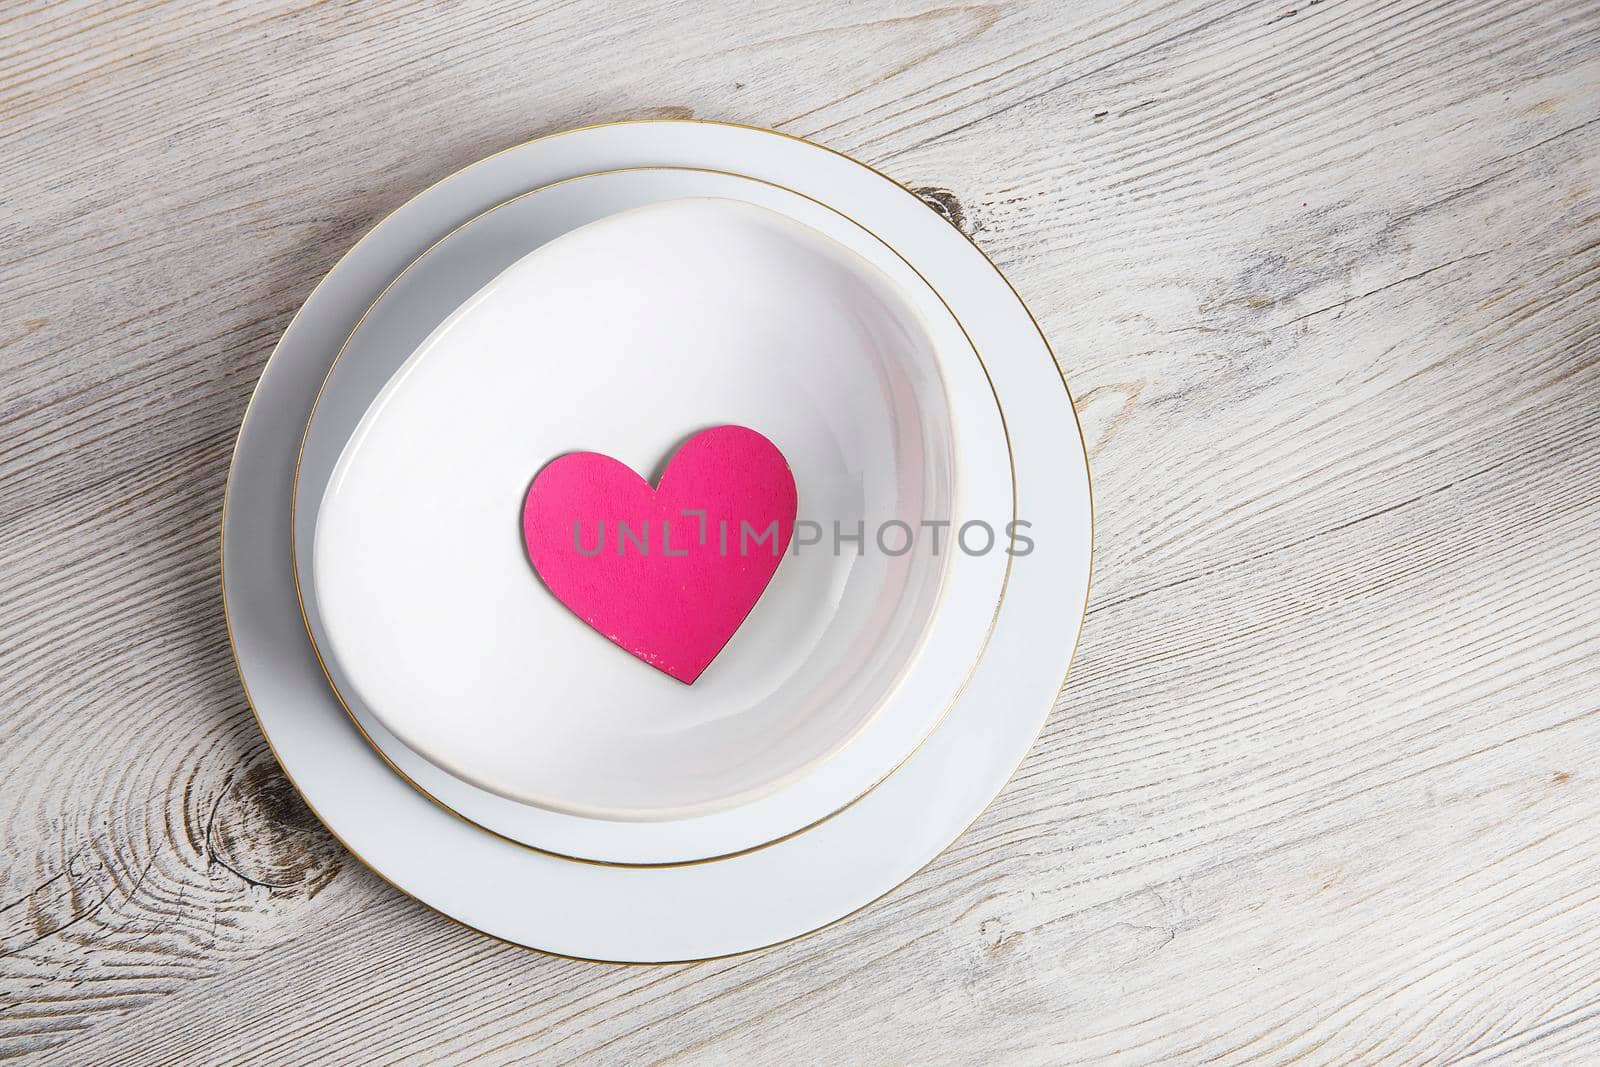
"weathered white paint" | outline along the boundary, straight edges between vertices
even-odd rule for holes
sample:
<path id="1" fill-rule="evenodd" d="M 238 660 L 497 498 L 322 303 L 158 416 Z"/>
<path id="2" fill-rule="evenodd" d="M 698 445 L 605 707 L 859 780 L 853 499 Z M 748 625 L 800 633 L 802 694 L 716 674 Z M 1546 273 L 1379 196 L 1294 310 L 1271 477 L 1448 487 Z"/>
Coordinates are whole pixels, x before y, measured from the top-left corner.
<path id="1" fill-rule="evenodd" d="M 59 1062 L 663 1060 L 718 1062 L 1059 1061 L 1593 1059 L 1600 1026 L 1600 488 L 1600 12 L 1590 3 L 1426 2 L 839 3 L 591 5 L 519 0 L 291 4 L 21 0 L 0 18 L 0 1055 L 52 1054 Z M 495 149 L 565 126 L 646 114 L 734 119 L 805 135 L 862 158 L 932 195 L 1008 271 L 1057 347 L 1091 441 L 1098 510 L 1097 578 L 1077 667 L 1045 734 L 999 802 L 939 862 L 875 907 L 818 935 L 751 957 L 669 968 L 614 968 L 541 957 L 473 935 L 396 894 L 343 853 L 293 798 L 249 716 L 227 652 L 216 583 L 218 509 L 231 443 L 256 374 L 299 301 L 358 234 L 427 183 Z"/>

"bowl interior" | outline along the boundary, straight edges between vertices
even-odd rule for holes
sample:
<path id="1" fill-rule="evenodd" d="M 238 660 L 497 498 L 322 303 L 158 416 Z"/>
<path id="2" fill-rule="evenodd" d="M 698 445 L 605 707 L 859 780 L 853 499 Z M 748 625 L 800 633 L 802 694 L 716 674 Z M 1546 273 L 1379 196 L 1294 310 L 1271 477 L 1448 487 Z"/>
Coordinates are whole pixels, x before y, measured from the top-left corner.
<path id="1" fill-rule="evenodd" d="M 437 328 L 384 387 L 341 452 L 315 517 L 311 568 L 317 609 L 329 652 L 355 693 L 400 740 L 451 773 L 512 800 L 613 820 L 674 818 L 726 808 L 781 786 L 838 750 L 868 722 L 914 658 L 938 604 L 946 560 L 921 539 L 903 556 L 879 551 L 874 535 L 886 522 L 950 521 L 956 489 L 951 422 L 933 346 L 913 307 L 881 273 L 832 240 L 775 212 L 727 200 L 691 198 L 626 211 L 572 231 L 515 263 Z M 820 535 L 819 543 L 792 548 L 741 629 L 694 686 L 680 684 L 626 654 L 573 616 L 537 580 L 521 543 L 518 516 L 530 479 L 547 461 L 572 450 L 604 451 L 652 480 L 678 444 L 699 429 L 730 422 L 760 430 L 783 450 L 797 482 L 801 539 Z"/>

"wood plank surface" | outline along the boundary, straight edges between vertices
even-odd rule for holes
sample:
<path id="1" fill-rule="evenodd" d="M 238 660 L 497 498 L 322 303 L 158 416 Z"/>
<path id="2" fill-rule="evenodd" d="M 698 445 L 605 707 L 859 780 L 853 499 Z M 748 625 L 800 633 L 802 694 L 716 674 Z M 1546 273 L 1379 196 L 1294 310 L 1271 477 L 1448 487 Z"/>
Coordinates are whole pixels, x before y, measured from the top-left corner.
<path id="1" fill-rule="evenodd" d="M 471 1062 L 1593 1062 L 1600 1054 L 1600 34 L 1600 4 L 1503 0 L 1304 0 L 611 4 L 516 0 L 253 3 L 15 0 L 0 11 L 0 1057 L 64 1063 Z M 247 708 L 229 654 L 218 595 L 218 519 L 231 445 L 256 376 L 299 302 L 353 240 L 426 184 L 487 153 L 564 127 L 634 116 L 697 116 L 775 127 L 856 155 L 923 192 L 1007 271 L 1054 342 L 1090 445 L 1098 518 L 1095 586 L 1073 675 L 1034 750 L 996 804 L 931 867 L 877 905 L 815 936 L 743 958 L 660 968 L 584 964 L 518 950 L 464 930 L 393 891 L 337 846 L 286 785 Z"/>

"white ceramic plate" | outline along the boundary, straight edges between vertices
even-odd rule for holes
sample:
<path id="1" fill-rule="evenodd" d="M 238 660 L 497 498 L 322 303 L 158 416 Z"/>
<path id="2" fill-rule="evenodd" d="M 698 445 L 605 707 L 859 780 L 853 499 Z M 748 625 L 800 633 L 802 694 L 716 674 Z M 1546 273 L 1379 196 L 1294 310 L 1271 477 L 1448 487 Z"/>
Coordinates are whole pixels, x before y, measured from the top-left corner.
<path id="1" fill-rule="evenodd" d="M 450 568 L 455 548 L 475 536 L 471 524 L 444 533 L 439 563 L 428 564 L 429 546 L 408 535 L 375 551 L 371 530 L 383 531 L 415 520 L 414 492 L 403 483 L 420 468 L 435 468 L 442 493 L 467 481 L 491 503 L 514 505 L 525 485 L 526 470 L 514 463 L 496 478 L 472 481 L 461 472 L 472 465 L 472 454 L 455 455 L 435 445 L 450 438 L 450 423 L 434 429 L 411 420 L 396 422 L 401 437 L 387 457 L 394 465 L 375 479 L 375 490 L 349 516 L 356 519 L 344 532 L 344 558 L 318 550 L 319 566 L 330 565 L 352 584 L 346 589 L 359 634 L 384 634 L 362 661 L 380 680 L 406 676 L 408 664 L 439 661 L 427 641 L 405 649 L 390 636 L 393 627 L 378 622 L 404 617 L 414 603 L 428 606 L 421 623 L 431 626 L 439 615 L 439 605 L 455 591 L 480 587 L 478 598 L 467 603 L 466 618 L 450 622 L 447 628 L 467 641 L 457 673 L 474 682 L 490 673 L 466 659 L 474 649 L 493 648 L 496 632 L 547 634 L 548 647 L 515 651 L 513 667 L 533 666 L 525 683 L 503 683 L 511 695 L 533 693 L 541 704 L 593 718 L 597 676 L 624 694 L 625 713 L 642 704 L 655 721 L 661 713 L 707 718 L 717 704 L 752 688 L 765 694 L 778 687 L 762 650 L 788 651 L 785 646 L 827 628 L 845 632 L 844 648 L 857 647 L 871 653 L 867 662 L 886 663 L 885 621 L 878 615 L 885 601 L 884 578 L 898 575 L 882 570 L 852 576 L 846 568 L 873 562 L 872 557 L 835 559 L 831 554 L 786 560 L 774 585 L 723 657 L 745 656 L 744 670 L 701 679 L 692 692 L 639 665 L 570 618 L 530 580 L 526 560 L 514 538 L 491 538 L 467 555 L 481 570 L 464 577 Z M 929 436 L 953 429 L 955 468 L 962 472 L 949 513 L 926 511 L 922 515 L 959 524 L 969 517 L 980 517 L 1001 532 L 1013 516 L 1014 500 L 1004 429 L 987 377 L 959 324 L 924 281 L 890 249 L 850 221 L 818 203 L 765 182 L 715 172 L 677 169 L 640 169 L 574 178 L 521 196 L 474 219 L 421 255 L 381 296 L 350 337 L 329 375 L 308 428 L 295 488 L 295 540 L 303 546 L 327 522 L 319 508 L 340 455 L 350 456 L 345 444 L 407 355 L 422 339 L 452 332 L 459 347 L 428 356 L 463 376 L 455 384 L 474 396 L 469 370 L 473 354 L 491 349 L 477 340 L 464 343 L 459 326 L 439 328 L 461 300 L 490 278 L 497 289 L 504 284 L 506 265 L 564 232 L 650 204 L 694 206 L 690 239 L 676 238 L 669 251 L 681 261 L 694 234 L 703 235 L 717 252 L 729 248 L 729 234 L 704 218 L 705 202 L 684 197 L 718 197 L 781 212 L 848 248 L 906 298 L 907 312 L 921 322 L 952 400 Z M 613 863 L 650 864 L 684 862 L 756 848 L 835 813 L 881 780 L 926 736 L 949 706 L 974 665 L 993 622 L 1009 559 L 1002 541 L 987 555 L 973 557 L 952 549 L 956 539 L 947 531 L 933 560 L 949 564 L 940 621 L 909 675 L 894 689 L 887 704 L 834 759 L 772 793 L 728 811 L 645 826 L 577 816 L 519 802 L 497 794 L 518 789 L 490 791 L 443 769 L 451 764 L 449 745 L 443 746 L 444 758 L 428 761 L 397 737 L 351 678 L 345 651 L 329 657 L 324 631 L 324 599 L 310 580 L 310 552 L 296 552 L 296 571 L 310 632 L 323 650 L 331 681 L 364 731 L 401 772 L 432 797 L 476 823 L 518 841 L 560 854 Z M 864 420 L 851 414 L 877 382 L 894 380 L 880 369 L 862 380 L 860 370 L 874 371 L 874 357 L 828 341 L 815 329 L 807 329 L 791 362 L 806 362 L 803 375 L 811 390 L 832 398 L 807 412 L 794 399 L 797 389 L 792 379 L 778 379 L 771 399 L 750 388 L 749 373 L 741 374 L 741 390 L 710 408 L 699 409 L 710 400 L 702 383 L 672 401 L 673 382 L 653 383 L 640 394 L 670 411 L 698 411 L 703 421 L 731 420 L 764 427 L 800 425 L 800 430 L 777 436 L 781 443 L 814 441 L 812 457 L 795 465 L 802 486 L 815 485 L 818 498 L 832 490 L 841 511 L 866 498 L 862 484 L 893 485 L 898 472 L 886 465 L 869 476 L 833 465 L 841 455 L 864 455 L 868 466 L 892 459 L 893 442 L 870 440 L 873 434 L 909 422 L 911 389 L 900 386 L 884 397 L 885 404 L 901 404 Z M 511 396 L 541 389 L 555 402 L 526 418 L 514 418 L 508 431 L 513 437 L 530 424 L 549 435 L 548 448 L 560 449 L 564 433 L 593 441 L 592 411 L 569 412 L 562 398 L 592 386 L 580 363 L 561 381 L 562 368 L 531 367 L 529 382 L 501 390 Z M 496 733 L 498 748 L 543 753 L 548 747 L 517 739 L 514 729 L 472 716 L 474 706 L 462 704 L 467 684 L 432 695 L 438 703 L 417 702 L 408 709 L 424 726 L 445 707 L 453 725 Z M 651 434 L 670 441 L 681 417 L 634 409 L 617 429 L 606 426 L 608 451 L 617 449 L 617 442 Z M 506 587 L 532 593 L 528 619 L 492 617 L 487 633 L 478 633 L 489 611 L 482 607 Z M 853 582 L 867 586 L 854 609 L 854 619 L 833 596 L 819 606 L 809 590 L 847 588 Z M 477 445 L 477 452 L 522 457 L 540 454 L 539 448 L 519 439 Z M 443 587 L 431 593 L 413 588 L 414 576 L 436 568 Z M 452 382 L 425 382 L 412 376 L 411 385 L 424 387 L 430 397 L 452 395 Z M 659 729 L 639 739 L 638 751 L 660 754 Z M 363 584 L 377 584 L 379 592 L 400 594 L 391 602 L 381 596 L 376 604 L 361 596 Z M 381 583 L 386 573 L 404 571 L 409 583 L 386 590 Z M 391 698 L 397 701 L 426 690 L 427 678 L 403 688 Z M 660 296 L 671 310 L 692 302 L 668 290 Z M 507 525 L 478 516 L 477 526 L 498 536 Z M 425 453 L 407 456 L 405 441 L 429 442 Z M 524 306 L 538 295 L 504 292 Z M 715 264 L 692 274 L 701 288 Z M 837 439 L 840 430 L 865 438 L 845 444 Z M 747 752 L 735 751 L 741 765 L 756 769 Z M 739 271 L 751 275 L 750 256 L 741 256 Z M 671 365 L 679 367 L 701 354 L 691 351 Z M 942 393 L 928 405 L 942 412 L 946 404 Z M 832 516 L 849 528 L 860 516 Z M 830 516 L 806 508 L 802 514 L 823 521 Z M 795 625 L 809 614 L 816 616 L 810 628 Z M 821 412 L 831 418 L 809 420 L 795 417 Z M 637 779 L 652 768 L 629 765 Z M 792 295 L 798 286 L 785 276 L 785 292 Z M 649 439 L 640 452 L 657 450 L 658 442 Z M 418 525 L 412 532 L 435 536 L 431 528 Z M 484 702 L 500 699 L 490 692 L 477 695 Z M 606 262 L 614 262 L 619 253 L 607 249 Z M 634 248 L 640 269 L 651 269 Z M 475 416 L 473 423 L 487 426 L 492 420 Z M 756 411 L 752 399 L 772 405 Z M 785 444 L 793 463 L 798 452 Z M 793 266 L 780 264 L 780 269 L 792 275 Z M 913 572 L 899 569 L 900 581 Z M 834 360 L 848 352 L 843 366 Z M 719 322 L 721 333 L 735 334 Z M 769 318 L 756 325 L 768 330 Z M 743 356 L 736 344 L 730 354 Z M 853 293 L 860 287 L 847 279 Z"/>
<path id="2" fill-rule="evenodd" d="M 264 370 L 243 425 L 229 479 L 223 541 L 224 604 L 242 680 L 269 743 L 308 804 L 353 853 L 401 890 L 468 925 L 510 941 L 570 956 L 621 961 L 689 960 L 746 951 L 812 931 L 877 899 L 931 860 L 982 812 L 1024 756 L 1055 700 L 1078 633 L 1088 589 L 1092 527 L 1086 458 L 1070 401 L 1045 341 L 1014 292 L 980 252 L 902 187 L 839 154 L 770 132 L 697 121 L 611 124 L 545 138 L 493 156 L 435 185 L 391 215 L 351 250 L 307 300 Z M 313 656 L 295 600 L 288 537 L 294 445 L 336 350 L 363 310 L 406 263 L 453 227 L 515 194 L 571 175 L 653 164 L 737 170 L 821 198 L 866 226 L 908 259 L 949 303 L 986 359 L 1012 435 L 1020 516 L 1030 524 L 1031 553 L 1015 560 L 1008 591 L 986 654 L 947 719 L 894 775 L 838 816 L 772 847 L 712 863 L 644 869 L 596 866 L 543 855 L 480 831 L 438 807 L 391 772 L 338 707 Z"/>

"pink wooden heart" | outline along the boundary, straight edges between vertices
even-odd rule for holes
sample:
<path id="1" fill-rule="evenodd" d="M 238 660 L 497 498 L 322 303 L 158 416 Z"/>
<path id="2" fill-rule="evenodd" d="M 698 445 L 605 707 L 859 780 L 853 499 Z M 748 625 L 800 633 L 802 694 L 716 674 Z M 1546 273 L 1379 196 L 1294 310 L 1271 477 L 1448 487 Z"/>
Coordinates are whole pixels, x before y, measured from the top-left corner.
<path id="1" fill-rule="evenodd" d="M 551 593 L 576 615 L 619 647 L 682 682 L 693 683 L 733 636 L 768 585 L 790 541 L 798 504 L 793 476 L 780 450 L 761 433 L 727 424 L 697 433 L 673 454 L 655 489 L 626 465 L 598 452 L 563 454 L 540 470 L 526 494 L 523 511 L 524 542 L 532 565 Z"/>

